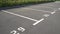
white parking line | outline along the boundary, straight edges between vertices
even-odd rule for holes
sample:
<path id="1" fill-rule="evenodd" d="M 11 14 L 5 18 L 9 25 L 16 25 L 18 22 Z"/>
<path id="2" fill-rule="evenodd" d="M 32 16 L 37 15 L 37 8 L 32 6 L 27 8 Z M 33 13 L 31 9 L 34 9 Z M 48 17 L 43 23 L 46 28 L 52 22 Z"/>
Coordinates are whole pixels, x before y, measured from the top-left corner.
<path id="1" fill-rule="evenodd" d="M 60 11 L 60 8 L 58 8 L 59 9 Z"/>
<path id="2" fill-rule="evenodd" d="M 52 14 L 56 13 L 56 11 L 58 10 L 54 10 L 54 11 L 50 13 Z"/>
<path id="3" fill-rule="evenodd" d="M 42 16 L 46 17 L 51 16 L 49 14 L 45 14 Z"/>
<path id="4" fill-rule="evenodd" d="M 33 10 L 43 12 L 51 13 L 51 11 L 40 10 L 36 9 L 28 8 L 22 8 L 24 9 Z"/>
<path id="5" fill-rule="evenodd" d="M 43 6 L 41 7 L 53 9 L 53 7 L 50 7 L 54 5 L 51 5 L 47 6 Z M 54 8 L 54 9 L 55 9 L 56 8 Z"/>
<path id="6" fill-rule="evenodd" d="M 48 8 L 53 9 L 53 7 L 45 6 L 40 5 L 38 6 L 33 6 L 36 7 L 41 8 L 39 7 Z M 55 8 L 54 7 L 54 9 L 55 9 Z"/>
<path id="7" fill-rule="evenodd" d="M 0 10 L 6 13 L 14 15 L 20 17 L 28 19 L 34 21 L 39 21 L 35 19 L 34 19 L 24 16 L 17 14 L 10 12 L 4 10 Z"/>
<path id="8" fill-rule="evenodd" d="M 33 24 L 34 27 L 36 25 L 45 19 L 43 18 Z"/>

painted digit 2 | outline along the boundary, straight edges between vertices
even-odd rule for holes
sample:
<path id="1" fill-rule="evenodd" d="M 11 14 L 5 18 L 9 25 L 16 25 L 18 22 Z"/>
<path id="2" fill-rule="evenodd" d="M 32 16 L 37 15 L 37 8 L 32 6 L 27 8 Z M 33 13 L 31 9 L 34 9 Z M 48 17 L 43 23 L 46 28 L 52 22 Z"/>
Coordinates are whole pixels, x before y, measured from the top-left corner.
<path id="1" fill-rule="evenodd" d="M 18 31 L 14 30 L 9 33 L 11 33 L 16 34 L 17 32 Z"/>

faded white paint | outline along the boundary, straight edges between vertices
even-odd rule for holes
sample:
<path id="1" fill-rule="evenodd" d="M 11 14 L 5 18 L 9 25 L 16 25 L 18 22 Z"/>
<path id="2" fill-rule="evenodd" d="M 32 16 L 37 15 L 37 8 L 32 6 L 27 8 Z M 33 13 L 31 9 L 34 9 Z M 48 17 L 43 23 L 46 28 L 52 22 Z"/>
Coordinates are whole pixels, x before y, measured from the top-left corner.
<path id="1" fill-rule="evenodd" d="M 28 8 L 22 8 L 24 9 L 33 10 L 43 12 L 51 13 L 51 11 L 40 10 L 36 9 Z"/>
<path id="2" fill-rule="evenodd" d="M 42 16 L 46 17 L 51 16 L 49 14 L 45 14 Z"/>

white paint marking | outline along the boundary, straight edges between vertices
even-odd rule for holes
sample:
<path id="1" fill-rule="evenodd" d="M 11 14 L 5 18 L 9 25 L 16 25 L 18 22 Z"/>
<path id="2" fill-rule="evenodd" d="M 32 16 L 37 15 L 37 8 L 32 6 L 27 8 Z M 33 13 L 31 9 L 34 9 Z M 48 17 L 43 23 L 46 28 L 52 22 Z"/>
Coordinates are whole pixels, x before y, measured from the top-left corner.
<path id="1" fill-rule="evenodd" d="M 58 10 L 54 10 L 54 11 L 50 13 L 52 14 L 56 13 L 56 11 Z"/>
<path id="2" fill-rule="evenodd" d="M 51 6 L 47 4 L 47 5 L 42 6 L 41 4 L 41 6 L 45 8 L 49 8 L 54 9 L 52 8 L 56 9 L 54 7 L 50 7 L 55 5 L 51 5 Z"/>
<path id="3" fill-rule="evenodd" d="M 38 24 L 39 23 L 45 19 L 43 18 L 33 24 L 34 26 Z"/>
<path id="4" fill-rule="evenodd" d="M 51 13 L 51 11 L 40 10 L 36 9 L 28 8 L 22 8 L 25 9 L 33 10 L 37 11 L 46 12 Z"/>
<path id="5" fill-rule="evenodd" d="M 60 11 L 60 8 L 58 8 L 59 9 Z"/>
<path id="6" fill-rule="evenodd" d="M 22 27 L 19 27 L 18 29 L 19 31 L 24 32 L 26 29 Z"/>
<path id="7" fill-rule="evenodd" d="M 15 34 L 18 32 L 15 30 L 14 30 L 9 33 Z"/>
<path id="8" fill-rule="evenodd" d="M 51 15 L 48 14 L 44 14 L 43 16 L 47 17 Z"/>
<path id="9" fill-rule="evenodd" d="M 41 8 L 39 7 L 48 8 L 53 9 L 53 7 L 45 6 L 40 5 L 38 6 L 33 6 L 36 7 Z"/>
<path id="10" fill-rule="evenodd" d="M 17 14 L 10 12 L 4 10 L 0 10 L 2 11 L 6 13 L 7 13 L 20 17 L 28 19 L 33 21 L 37 21 L 39 20 L 34 19 L 24 16 Z"/>

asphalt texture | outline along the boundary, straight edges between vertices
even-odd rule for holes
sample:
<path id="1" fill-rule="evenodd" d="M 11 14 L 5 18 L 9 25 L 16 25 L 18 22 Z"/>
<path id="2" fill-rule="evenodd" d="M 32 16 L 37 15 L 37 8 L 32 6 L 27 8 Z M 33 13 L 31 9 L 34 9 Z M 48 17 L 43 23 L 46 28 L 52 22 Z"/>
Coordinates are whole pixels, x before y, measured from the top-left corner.
<path id="1" fill-rule="evenodd" d="M 17 32 L 15 34 L 19 33 L 19 34 L 60 34 L 60 2 L 51 2 L 51 3 L 37 4 L 37 5 L 31 5 L 31 6 L 22 7 L 22 8 L 13 8 L 13 9 L 0 10 L 0 34 L 14 34 L 14 32 L 13 33 L 11 33 L 11 31 L 16 30 Z M 21 32 L 21 31 L 17 30 L 19 27 L 23 27 L 25 30 L 24 32 Z M 43 18 L 44 18 L 44 20 L 35 25 L 32 25 Z M 51 13 L 55 11 L 55 13 Z M 6 13 L 5 11 L 7 11 Z M 12 15 L 11 13 L 13 13 Z M 34 20 L 32 20 L 33 18 Z M 36 20 L 35 22 L 34 20 Z M 18 15 L 15 14 L 18 14 Z M 31 18 L 31 19 L 28 19 Z M 19 16 L 18 16 L 19 15 Z M 28 18 L 27 17 L 28 17 Z"/>

